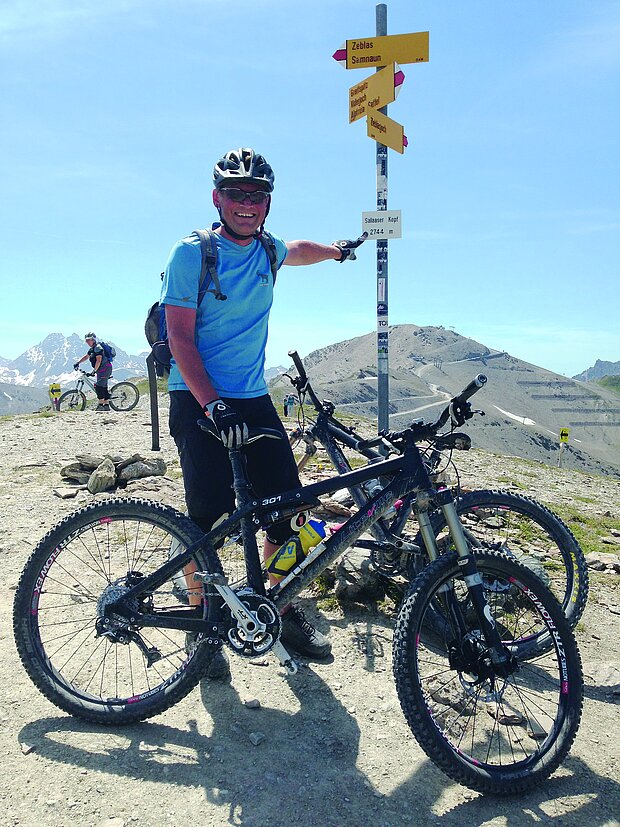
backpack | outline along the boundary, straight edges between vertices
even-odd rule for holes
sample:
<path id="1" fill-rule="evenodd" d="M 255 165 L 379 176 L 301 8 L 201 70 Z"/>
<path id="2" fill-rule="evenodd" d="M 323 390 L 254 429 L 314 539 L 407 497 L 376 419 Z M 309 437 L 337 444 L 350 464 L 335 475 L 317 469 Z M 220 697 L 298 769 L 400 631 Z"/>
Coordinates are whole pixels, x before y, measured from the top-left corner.
<path id="1" fill-rule="evenodd" d="M 97 342 L 102 348 L 105 356 L 107 360 L 111 362 L 116 356 L 116 351 L 113 345 L 107 343 L 102 341 Z"/>
<path id="2" fill-rule="evenodd" d="M 228 297 L 221 292 L 217 269 L 217 247 L 213 230 L 220 225 L 216 222 L 211 229 L 201 229 L 195 230 L 189 235 L 198 237 L 201 249 L 201 269 L 197 302 L 198 307 L 207 292 L 214 294 L 216 300 L 226 301 Z M 165 316 L 165 311 L 158 301 L 149 308 L 145 325 L 145 333 L 147 340 L 151 347 L 151 356 L 154 363 L 157 376 L 162 377 L 169 375 L 171 359 L 171 353 L 169 348 Z M 270 263 L 274 286 L 277 276 L 277 255 L 275 243 L 272 236 L 264 230 L 258 238 L 266 252 Z M 164 272 L 159 278 L 164 279 Z M 213 288 L 208 287 L 212 282 Z"/>

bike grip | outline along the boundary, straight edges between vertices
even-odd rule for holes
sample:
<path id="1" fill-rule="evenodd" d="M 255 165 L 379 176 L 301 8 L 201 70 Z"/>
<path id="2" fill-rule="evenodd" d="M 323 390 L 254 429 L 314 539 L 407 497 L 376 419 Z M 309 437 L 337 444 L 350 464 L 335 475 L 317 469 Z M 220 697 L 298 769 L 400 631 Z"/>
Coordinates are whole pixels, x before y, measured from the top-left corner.
<path id="1" fill-rule="evenodd" d="M 296 350 L 292 350 L 288 352 L 289 357 L 291 358 L 300 378 L 305 382 L 307 379 L 307 375 L 303 363 Z"/>
<path id="2" fill-rule="evenodd" d="M 456 398 L 463 401 L 468 399 L 484 386 L 487 382 L 487 376 L 483 374 L 478 374 Z"/>

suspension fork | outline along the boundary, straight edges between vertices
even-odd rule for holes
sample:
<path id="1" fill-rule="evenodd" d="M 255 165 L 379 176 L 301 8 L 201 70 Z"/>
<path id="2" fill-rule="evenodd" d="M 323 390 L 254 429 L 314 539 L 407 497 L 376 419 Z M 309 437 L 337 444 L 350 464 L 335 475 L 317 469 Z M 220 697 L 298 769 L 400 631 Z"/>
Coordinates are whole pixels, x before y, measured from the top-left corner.
<path id="1" fill-rule="evenodd" d="M 440 506 L 447 525 L 458 556 L 457 562 L 460 569 L 482 632 L 488 645 L 492 662 L 498 667 L 507 666 L 509 660 L 502 642 L 484 592 L 482 577 L 476 565 L 475 556 L 466 539 L 456 508 L 452 494 L 448 489 L 443 489 L 436 495 L 436 501 Z M 463 626 L 461 617 L 459 626 Z"/>

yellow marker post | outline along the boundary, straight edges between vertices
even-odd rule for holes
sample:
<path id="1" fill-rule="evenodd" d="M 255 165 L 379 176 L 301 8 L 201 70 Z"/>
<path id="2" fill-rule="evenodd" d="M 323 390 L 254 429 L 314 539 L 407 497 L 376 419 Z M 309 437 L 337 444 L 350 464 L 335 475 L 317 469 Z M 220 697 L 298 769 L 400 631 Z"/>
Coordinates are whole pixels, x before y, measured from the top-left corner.
<path id="1" fill-rule="evenodd" d="M 558 457 L 558 467 L 561 467 L 561 463 L 562 455 L 566 445 L 569 441 L 569 427 L 562 427 L 559 432 L 559 437 L 560 445 Z"/>
<path id="2" fill-rule="evenodd" d="M 393 149 L 401 154 L 403 154 L 406 143 L 403 126 L 377 110 L 371 110 L 367 116 L 367 134 L 377 142 Z"/>
<path id="3" fill-rule="evenodd" d="M 58 401 L 60 397 L 61 393 L 61 387 L 59 383 L 51 383 L 49 387 L 48 391 L 52 406 L 53 410 L 58 410 Z"/>

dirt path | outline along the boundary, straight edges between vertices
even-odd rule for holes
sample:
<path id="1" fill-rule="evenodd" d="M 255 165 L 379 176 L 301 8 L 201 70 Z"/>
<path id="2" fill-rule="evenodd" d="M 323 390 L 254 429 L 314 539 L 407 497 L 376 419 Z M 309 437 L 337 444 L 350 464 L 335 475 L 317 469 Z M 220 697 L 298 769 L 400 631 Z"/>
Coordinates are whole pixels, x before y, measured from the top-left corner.
<path id="1" fill-rule="evenodd" d="M 542 788 L 512 801 L 487 799 L 452 783 L 427 760 L 410 734 L 398 704 L 391 674 L 391 615 L 360 606 L 316 614 L 312 600 L 301 601 L 333 643 L 333 663 L 305 665 L 293 679 L 284 678 L 271 657 L 263 667 L 235 658 L 231 683 L 204 682 L 180 704 L 152 721 L 112 731 L 73 720 L 48 703 L 27 679 L 15 651 L 11 630 L 12 599 L 19 572 L 35 542 L 62 516 L 91 499 L 88 493 L 68 502 L 53 495 L 61 463 L 85 452 L 149 453 L 150 436 L 146 406 L 129 414 L 105 416 L 88 412 L 51 418 L 17 417 L 0 421 L 0 552 L 4 563 L 0 585 L 0 745 L 3 777 L 0 789 L 0 825 L 179 827 L 192 824 L 297 827 L 335 827 L 423 825 L 518 827 L 525 825 L 618 825 L 620 816 L 619 755 L 620 654 L 618 644 L 619 578 L 596 577 L 592 595 L 578 634 L 587 680 L 583 722 L 569 759 Z M 558 497 L 576 497 L 578 481 L 588 493 L 589 507 L 609 510 L 620 517 L 620 484 L 565 472 L 549 472 L 545 490 Z M 174 448 L 164 434 L 161 453 L 169 464 L 168 478 L 141 482 L 134 492 L 182 506 L 182 492 Z M 488 488 L 511 464 L 496 457 L 471 452 L 467 476 Z M 257 709 L 244 704 L 253 698 L 261 703 Z"/>

